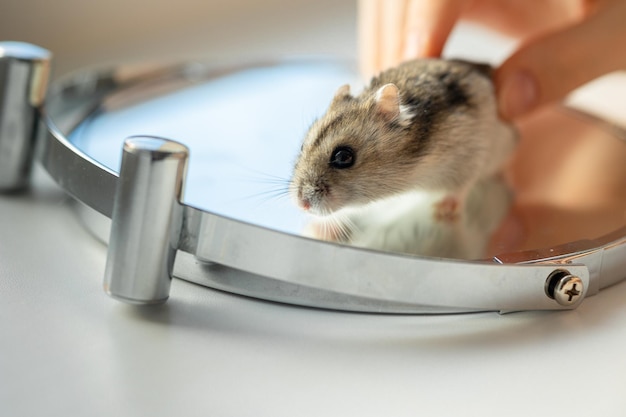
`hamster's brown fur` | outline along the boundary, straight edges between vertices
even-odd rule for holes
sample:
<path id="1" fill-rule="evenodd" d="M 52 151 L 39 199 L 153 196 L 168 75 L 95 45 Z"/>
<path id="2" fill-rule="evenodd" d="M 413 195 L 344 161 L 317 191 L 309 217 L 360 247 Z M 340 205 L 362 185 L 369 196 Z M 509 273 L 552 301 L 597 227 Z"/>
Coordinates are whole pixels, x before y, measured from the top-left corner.
<path id="1" fill-rule="evenodd" d="M 516 134 L 513 128 L 498 118 L 494 93 L 488 67 L 461 61 L 434 59 L 421 59 L 405 63 L 381 73 L 357 97 L 351 96 L 347 84 L 338 90 L 327 112 L 313 123 L 305 138 L 293 172 L 290 189 L 299 206 L 316 214 L 326 215 L 348 206 L 357 206 L 405 191 L 416 189 L 443 191 L 459 198 L 461 202 L 474 183 L 497 172 L 514 148 Z M 336 156 L 350 163 L 338 164 L 333 162 Z M 352 153 L 336 154 L 343 149 Z"/>

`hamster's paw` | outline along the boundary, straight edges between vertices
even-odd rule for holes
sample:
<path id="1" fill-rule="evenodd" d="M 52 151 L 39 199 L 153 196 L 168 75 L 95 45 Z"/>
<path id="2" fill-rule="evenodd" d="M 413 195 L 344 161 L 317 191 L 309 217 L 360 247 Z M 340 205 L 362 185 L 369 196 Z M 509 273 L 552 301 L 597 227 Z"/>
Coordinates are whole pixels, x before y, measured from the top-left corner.
<path id="1" fill-rule="evenodd" d="M 434 220 L 437 222 L 448 223 L 452 223 L 458 221 L 460 217 L 462 205 L 458 197 L 452 196 L 446 196 L 441 200 L 434 204 Z"/>

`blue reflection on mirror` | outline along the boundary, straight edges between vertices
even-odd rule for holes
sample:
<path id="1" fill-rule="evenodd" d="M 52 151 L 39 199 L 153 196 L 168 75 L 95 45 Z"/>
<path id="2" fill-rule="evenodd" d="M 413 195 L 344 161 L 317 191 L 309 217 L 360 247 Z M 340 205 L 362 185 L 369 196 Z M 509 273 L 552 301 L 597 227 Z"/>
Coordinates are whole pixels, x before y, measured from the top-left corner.
<path id="1" fill-rule="evenodd" d="M 191 84 L 164 94 L 158 89 L 151 93 L 149 84 L 144 87 L 151 97 L 122 105 L 104 105 L 102 109 L 88 118 L 72 132 L 70 140 L 82 150 L 113 170 L 119 171 L 122 145 L 125 138 L 134 135 L 152 135 L 180 141 L 192 149 L 184 199 L 188 204 L 229 217 L 292 233 L 300 233 L 307 218 L 294 206 L 286 192 L 293 165 L 304 135 L 311 122 L 325 110 L 337 86 L 355 79 L 355 72 L 347 66 L 320 61 L 281 63 L 277 66 L 257 67 L 217 77 L 201 77 Z"/>

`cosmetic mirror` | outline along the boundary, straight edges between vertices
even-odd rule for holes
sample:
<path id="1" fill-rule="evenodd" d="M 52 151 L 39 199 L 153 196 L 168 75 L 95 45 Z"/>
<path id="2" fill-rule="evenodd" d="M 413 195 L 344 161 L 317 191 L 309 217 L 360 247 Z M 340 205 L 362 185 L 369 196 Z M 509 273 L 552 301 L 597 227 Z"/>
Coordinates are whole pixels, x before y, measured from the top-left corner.
<path id="1" fill-rule="evenodd" d="M 359 224 L 353 242 L 327 242 L 315 236 L 315 221 L 299 210 L 287 195 L 288 181 L 306 129 L 325 109 L 337 86 L 350 82 L 357 91 L 361 83 L 350 63 L 321 60 L 284 60 L 232 67 L 195 63 L 165 68 L 119 68 L 78 73 L 52 84 L 42 115 L 39 160 L 53 178 L 78 201 L 79 216 L 94 234 L 107 241 L 125 138 L 138 135 L 174 139 L 191 149 L 184 193 L 180 206 L 181 224 L 173 275 L 208 287 L 263 299 L 322 308 L 389 313 L 441 313 L 575 308 L 584 298 L 625 278 L 622 272 L 626 206 L 626 146 L 622 130 L 582 112 L 558 105 L 547 108 L 520 123 L 518 148 L 504 175 L 481 185 L 468 202 L 474 214 L 464 219 L 460 227 L 448 230 L 429 230 L 428 216 L 419 216 L 411 226 L 417 241 L 429 241 L 434 233 L 436 244 L 419 245 L 419 250 L 371 238 L 390 231 L 395 223 Z M 422 203 L 388 201 L 381 211 L 402 206 L 400 216 L 412 216 Z"/>

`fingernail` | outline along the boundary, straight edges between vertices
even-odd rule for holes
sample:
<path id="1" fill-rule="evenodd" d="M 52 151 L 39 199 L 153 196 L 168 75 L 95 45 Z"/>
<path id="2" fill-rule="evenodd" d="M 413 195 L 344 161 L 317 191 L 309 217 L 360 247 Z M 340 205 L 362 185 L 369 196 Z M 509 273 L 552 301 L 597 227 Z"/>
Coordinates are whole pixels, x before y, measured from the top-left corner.
<path id="1" fill-rule="evenodd" d="M 538 85 L 535 79 L 529 72 L 523 70 L 514 73 L 506 79 L 503 83 L 499 97 L 499 106 L 502 116 L 507 119 L 512 119 L 525 113 L 531 109 L 537 103 L 539 92 Z"/>

